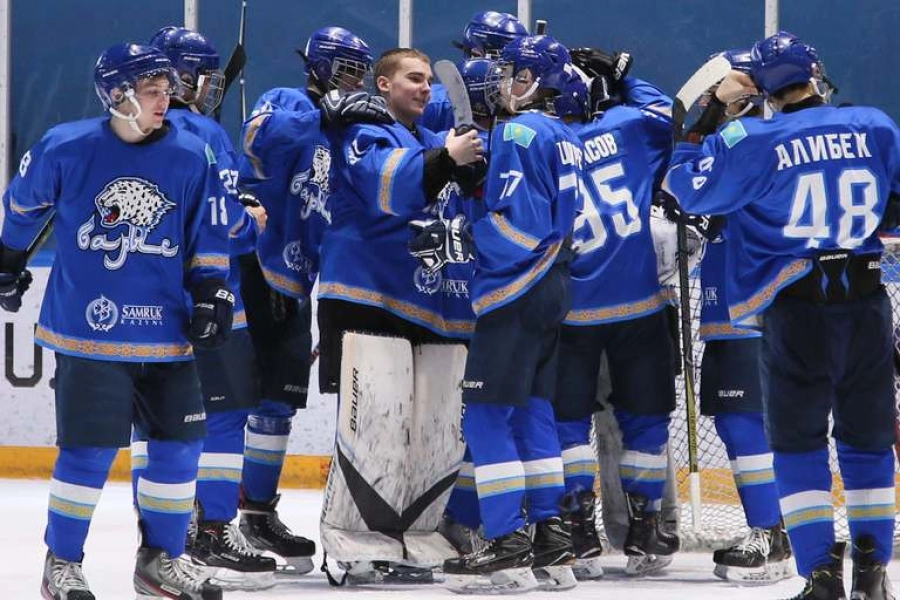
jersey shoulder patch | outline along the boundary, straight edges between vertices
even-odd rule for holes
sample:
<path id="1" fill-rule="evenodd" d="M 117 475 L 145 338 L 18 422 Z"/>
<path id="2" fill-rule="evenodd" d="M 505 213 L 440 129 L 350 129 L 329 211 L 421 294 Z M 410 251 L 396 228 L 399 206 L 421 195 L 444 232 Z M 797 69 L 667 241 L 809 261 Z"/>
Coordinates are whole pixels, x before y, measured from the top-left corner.
<path id="1" fill-rule="evenodd" d="M 537 134 L 535 130 L 520 123 L 511 122 L 504 125 L 503 136 L 503 141 L 511 141 L 525 148 L 529 148 Z"/>
<path id="2" fill-rule="evenodd" d="M 740 120 L 734 120 L 721 130 L 719 134 L 722 138 L 728 148 L 732 148 L 748 136 L 747 132 Z"/>
<path id="3" fill-rule="evenodd" d="M 211 148 L 210 144 L 206 143 L 205 146 L 205 154 L 209 165 L 213 165 L 217 163 L 215 152 Z"/>

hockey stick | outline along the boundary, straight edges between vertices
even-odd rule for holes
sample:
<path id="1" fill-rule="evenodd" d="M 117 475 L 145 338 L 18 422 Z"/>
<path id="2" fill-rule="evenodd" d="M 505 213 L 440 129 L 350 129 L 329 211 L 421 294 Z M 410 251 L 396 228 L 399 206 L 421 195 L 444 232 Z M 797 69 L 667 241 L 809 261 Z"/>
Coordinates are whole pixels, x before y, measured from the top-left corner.
<path id="1" fill-rule="evenodd" d="M 55 214 L 52 214 L 44 224 L 36 237 L 26 251 L 25 258 L 25 264 L 27 265 L 41 248 L 42 248 L 52 234 L 54 230 Z"/>
<path id="2" fill-rule="evenodd" d="M 240 79 L 240 83 L 242 99 L 242 122 L 243 122 L 246 110 L 244 94 L 244 83 L 243 72 L 247 59 L 244 47 L 244 37 L 246 18 L 246 0 L 242 0 L 240 23 L 238 41 L 233 50 L 223 71 L 224 78 L 222 95 L 225 96 L 234 82 Z M 216 121 L 220 121 L 222 103 L 215 109 L 215 117 Z"/>
<path id="3" fill-rule="evenodd" d="M 695 392 L 693 347 L 688 262 L 687 234 L 686 225 L 680 221 L 677 225 L 677 243 L 679 286 L 679 297 L 681 316 L 681 329 L 683 373 L 685 387 L 690 495 L 694 530 L 700 527 L 701 496 L 701 485 L 699 467 L 697 429 L 697 409 Z M 725 77 L 731 69 L 731 63 L 723 56 L 717 56 L 700 67 L 679 90 L 674 100 L 673 115 L 673 132 L 675 142 L 682 141 L 684 121 L 689 110 L 706 91 Z"/>
<path id="4" fill-rule="evenodd" d="M 455 125 L 458 132 L 462 127 L 471 127 L 475 125 L 469 96 L 460 72 L 454 63 L 448 60 L 439 60 L 433 66 L 434 73 L 444 86 L 449 100 L 453 109 Z"/>

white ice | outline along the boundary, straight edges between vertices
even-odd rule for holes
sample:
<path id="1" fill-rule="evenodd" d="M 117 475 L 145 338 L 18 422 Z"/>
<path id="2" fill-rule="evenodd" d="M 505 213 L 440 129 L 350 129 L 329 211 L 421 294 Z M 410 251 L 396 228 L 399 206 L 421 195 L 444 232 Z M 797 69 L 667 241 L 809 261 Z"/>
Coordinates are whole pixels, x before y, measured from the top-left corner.
<path id="1" fill-rule="evenodd" d="M 641 579 L 627 578 L 622 571 L 624 560 L 622 555 L 606 558 L 607 577 L 601 581 L 585 583 L 566 593 L 533 592 L 525 596 L 529 600 L 638 600 L 709 599 L 726 600 L 790 598 L 802 588 L 803 579 L 795 578 L 770 587 L 737 587 L 713 577 L 711 559 L 708 554 L 680 553 L 666 572 L 656 577 Z M 45 524 L 48 488 L 48 482 L 0 479 L 0 511 L 6 515 L 0 528 L 0 598 L 20 600 L 40 597 L 40 577 L 45 549 L 42 538 Z M 86 547 L 84 569 L 92 590 L 99 600 L 121 600 L 134 598 L 132 585 L 133 559 L 137 543 L 135 519 L 131 506 L 130 487 L 124 484 L 108 484 L 96 512 Z M 267 591 L 252 593 L 227 592 L 225 597 L 230 600 L 274 600 L 308 598 L 336 599 L 343 594 L 350 594 L 357 600 L 380 600 L 461 598 L 438 585 L 395 586 L 390 589 L 372 587 L 338 589 L 330 587 L 324 575 L 317 570 L 293 583 L 280 585 Z M 317 538 L 321 491 L 286 490 L 279 506 L 282 519 L 298 533 Z M 900 581 L 900 562 L 894 561 L 889 570 L 895 581 Z M 850 562 L 845 563 L 848 587 Z"/>

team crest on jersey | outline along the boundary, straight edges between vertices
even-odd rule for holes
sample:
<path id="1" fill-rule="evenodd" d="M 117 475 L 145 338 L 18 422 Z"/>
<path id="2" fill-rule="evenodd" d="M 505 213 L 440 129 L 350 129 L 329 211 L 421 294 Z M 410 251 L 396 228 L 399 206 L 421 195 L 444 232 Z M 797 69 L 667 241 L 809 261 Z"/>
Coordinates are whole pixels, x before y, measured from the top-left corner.
<path id="1" fill-rule="evenodd" d="M 421 265 L 414 271 L 414 283 L 418 292 L 428 295 L 433 295 L 441 289 L 443 277 L 440 271 L 432 272 L 427 272 Z"/>
<path id="2" fill-rule="evenodd" d="M 77 237 L 78 247 L 82 250 L 99 251 L 104 253 L 104 266 L 110 270 L 121 269 L 129 254 L 136 252 L 170 258 L 177 254 L 179 246 L 173 246 L 170 239 L 164 238 L 157 244 L 148 243 L 149 236 L 159 225 L 164 216 L 177 205 L 165 197 L 156 185 L 143 179 L 132 177 L 122 177 L 109 182 L 95 198 L 96 212 L 79 227 Z M 98 219 L 101 230 L 95 233 Z"/>
<path id="3" fill-rule="evenodd" d="M 282 253 L 285 264 L 290 270 L 300 273 L 309 274 L 312 270 L 312 263 L 303 253 L 300 241 L 292 241 L 286 245 Z"/>
<path id="4" fill-rule="evenodd" d="M 111 300 L 102 295 L 100 297 L 90 302 L 85 309 L 85 317 L 90 328 L 94 331 L 109 332 L 118 321 L 119 311 L 117 305 Z"/>
<path id="5" fill-rule="evenodd" d="M 304 203 L 301 218 L 306 220 L 313 211 L 318 212 L 330 225 L 331 217 L 326 205 L 330 192 L 329 180 L 331 164 L 331 154 L 329 149 L 324 146 L 316 145 L 314 153 L 312 167 L 302 172 L 295 174 L 291 181 L 290 188 L 291 195 L 300 197 Z"/>

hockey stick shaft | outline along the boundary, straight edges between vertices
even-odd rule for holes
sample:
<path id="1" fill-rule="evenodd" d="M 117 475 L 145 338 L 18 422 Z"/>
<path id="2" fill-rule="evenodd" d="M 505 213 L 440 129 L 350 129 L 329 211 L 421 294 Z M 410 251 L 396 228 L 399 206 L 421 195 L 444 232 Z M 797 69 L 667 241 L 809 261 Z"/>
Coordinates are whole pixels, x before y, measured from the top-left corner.
<path id="1" fill-rule="evenodd" d="M 46 221 L 36 237 L 29 247 L 26 252 L 25 263 L 27 265 L 44 245 L 53 233 L 55 220 L 55 214 L 53 214 Z"/>
<path id="2" fill-rule="evenodd" d="M 241 119 L 241 123 L 245 122 L 247 115 L 247 111 L 245 69 L 241 66 L 239 84 Z M 242 0 L 238 43 L 242 50 L 245 46 L 246 23 L 247 17 L 247 0 Z"/>

